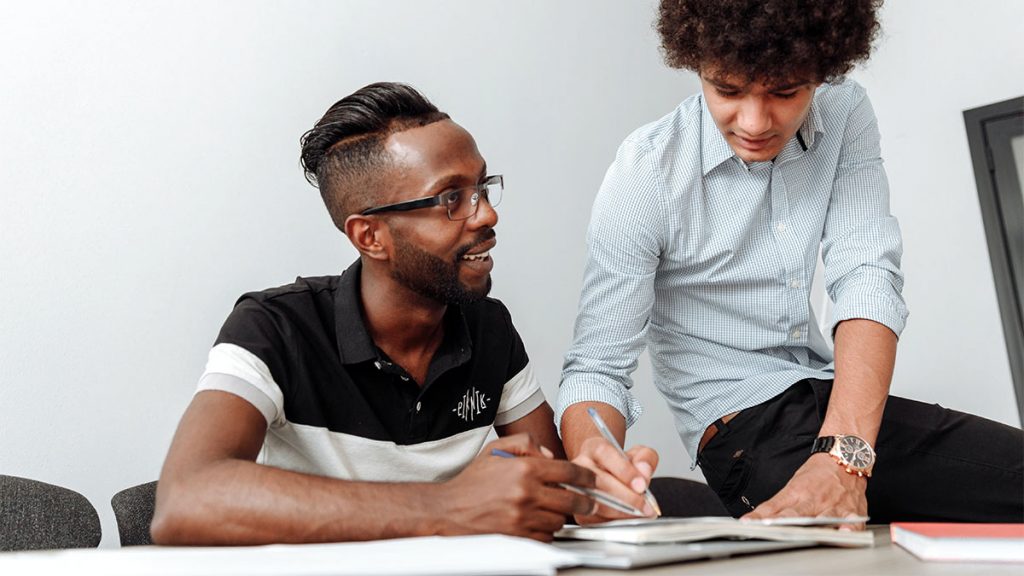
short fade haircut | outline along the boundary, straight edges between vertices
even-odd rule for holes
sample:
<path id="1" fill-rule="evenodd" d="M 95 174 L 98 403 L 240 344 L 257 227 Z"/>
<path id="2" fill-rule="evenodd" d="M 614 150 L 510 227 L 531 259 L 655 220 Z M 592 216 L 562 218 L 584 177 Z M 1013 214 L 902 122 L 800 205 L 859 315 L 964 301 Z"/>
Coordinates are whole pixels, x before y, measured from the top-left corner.
<path id="1" fill-rule="evenodd" d="M 876 13 L 883 0 L 661 0 L 656 26 L 666 63 L 671 67 L 701 72 L 702 68 L 726 75 L 772 84 L 796 80 L 831 82 L 849 72 L 857 62 L 867 59 L 880 28 Z"/>
<path id="2" fill-rule="evenodd" d="M 450 118 L 414 88 L 402 83 L 382 82 L 368 85 L 332 105 L 314 127 L 301 137 L 301 163 L 307 180 L 317 187 L 336 227 L 344 232 L 344 222 L 351 214 L 358 213 L 372 206 L 378 201 L 382 178 L 392 166 L 392 158 L 385 152 L 384 143 L 391 134 Z"/>

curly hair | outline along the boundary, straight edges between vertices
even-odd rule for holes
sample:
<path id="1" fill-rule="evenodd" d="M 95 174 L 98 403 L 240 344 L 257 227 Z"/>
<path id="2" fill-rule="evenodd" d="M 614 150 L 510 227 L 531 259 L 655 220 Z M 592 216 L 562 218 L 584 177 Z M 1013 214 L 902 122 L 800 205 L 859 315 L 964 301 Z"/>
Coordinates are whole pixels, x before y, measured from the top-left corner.
<path id="1" fill-rule="evenodd" d="M 857 62 L 866 60 L 880 28 L 876 13 L 883 0 L 661 0 L 656 28 L 661 38 L 665 61 L 670 67 L 698 71 L 709 69 L 748 80 L 770 83 L 801 79 L 817 82 L 830 82 L 849 72 Z"/>
<path id="2" fill-rule="evenodd" d="M 344 231 L 344 222 L 349 215 L 368 208 L 377 201 L 378 190 L 391 165 L 391 159 L 383 147 L 387 137 L 394 133 L 448 119 L 448 114 L 442 112 L 425 97 L 406 83 L 382 82 L 368 85 L 332 105 L 319 121 L 300 138 L 301 162 L 307 181 L 319 188 L 323 200 L 337 228 Z"/>

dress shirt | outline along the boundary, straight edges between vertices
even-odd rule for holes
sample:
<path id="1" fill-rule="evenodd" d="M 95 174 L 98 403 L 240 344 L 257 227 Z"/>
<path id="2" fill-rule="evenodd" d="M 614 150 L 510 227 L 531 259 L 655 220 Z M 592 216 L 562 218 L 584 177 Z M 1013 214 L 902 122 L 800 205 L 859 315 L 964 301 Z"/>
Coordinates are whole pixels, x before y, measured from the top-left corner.
<path id="1" fill-rule="evenodd" d="M 701 93 L 688 98 L 667 116 L 632 133 L 620 147 L 595 200 L 588 235 L 588 255 L 573 344 L 565 357 L 555 423 L 570 404 L 587 401 L 605 402 L 617 408 L 632 426 L 643 410 L 630 390 L 638 356 L 648 346 L 654 381 L 674 415 L 678 431 L 694 465 L 700 435 L 718 417 L 767 401 L 803 378 L 831 379 L 834 375 L 832 352 L 821 333 L 810 304 L 810 288 L 820 248 L 824 264 L 825 289 L 834 303 L 830 334 L 841 321 L 858 317 L 880 322 L 899 336 L 908 314 L 902 297 L 901 238 L 898 223 L 889 211 L 888 184 L 882 164 L 876 118 L 863 88 L 849 79 L 817 87 L 804 124 L 773 161 L 748 164 L 738 158 L 714 123 Z"/>

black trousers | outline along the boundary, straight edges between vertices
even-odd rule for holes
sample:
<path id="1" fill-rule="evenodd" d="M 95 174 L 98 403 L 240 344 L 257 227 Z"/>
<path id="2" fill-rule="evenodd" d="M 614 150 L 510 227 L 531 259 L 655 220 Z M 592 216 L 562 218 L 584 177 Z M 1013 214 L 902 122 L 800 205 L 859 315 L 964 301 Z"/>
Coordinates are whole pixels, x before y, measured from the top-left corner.
<path id="1" fill-rule="evenodd" d="M 1019 429 L 976 416 L 890 395 L 887 401 L 876 445 L 877 459 L 872 476 L 867 482 L 868 512 L 872 523 L 908 521 L 1024 522 L 1024 433 Z M 697 458 L 707 481 L 733 516 L 739 517 L 779 492 L 808 457 L 825 415 L 833 382 L 809 379 L 798 382 L 774 399 L 740 412 L 712 438 Z"/>

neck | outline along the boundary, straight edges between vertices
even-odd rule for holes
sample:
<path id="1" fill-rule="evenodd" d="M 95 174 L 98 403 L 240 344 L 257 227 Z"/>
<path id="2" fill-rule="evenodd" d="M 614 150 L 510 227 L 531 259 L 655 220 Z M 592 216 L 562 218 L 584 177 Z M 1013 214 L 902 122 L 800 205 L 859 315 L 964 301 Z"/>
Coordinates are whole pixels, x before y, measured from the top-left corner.
<path id="1" fill-rule="evenodd" d="M 444 334 L 443 320 L 447 309 L 446 305 L 425 297 L 409 289 L 392 278 L 388 273 L 364 262 L 360 283 L 360 292 L 367 328 L 372 340 L 394 360 L 404 365 L 403 360 L 411 364 L 426 358 L 427 363 L 440 344 Z"/>

